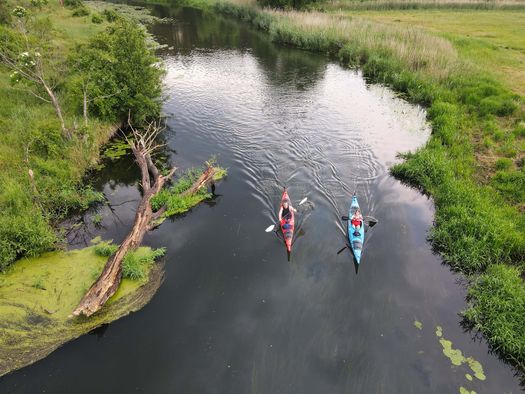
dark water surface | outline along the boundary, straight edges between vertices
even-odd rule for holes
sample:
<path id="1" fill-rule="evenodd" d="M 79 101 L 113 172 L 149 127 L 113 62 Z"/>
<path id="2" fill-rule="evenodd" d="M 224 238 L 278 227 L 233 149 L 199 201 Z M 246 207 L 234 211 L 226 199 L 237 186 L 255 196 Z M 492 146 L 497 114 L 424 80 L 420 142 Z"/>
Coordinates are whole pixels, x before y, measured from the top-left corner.
<path id="1" fill-rule="evenodd" d="M 459 279 L 432 252 L 426 238 L 434 214 L 431 201 L 388 176 L 388 168 L 396 159 L 396 153 L 420 147 L 429 136 L 423 110 L 399 100 L 387 88 L 366 84 L 362 77 L 319 56 L 273 45 L 265 37 L 240 24 L 187 9 L 157 10 L 171 13 L 176 22 L 151 28 L 160 42 L 169 46 L 160 51 L 167 67 L 166 86 L 167 139 L 171 153 L 170 160 L 182 169 L 198 166 L 213 154 L 229 171 L 229 177 L 217 187 L 218 198 L 166 223 L 146 237 L 147 245 L 168 247 L 165 282 L 150 304 L 142 310 L 68 344 L 36 364 L 0 379 L 0 393 L 458 393 L 461 387 L 481 393 L 515 393 L 521 390 L 510 368 L 488 352 L 487 345 L 462 330 L 458 314 L 465 306 L 465 290 Z M 104 218 L 102 230 L 88 224 L 69 238 L 81 247 L 94 234 L 120 241 L 129 229 L 140 194 L 137 187 L 138 171 L 130 157 L 125 157 L 98 174 L 93 182 L 105 192 L 111 205 L 98 208 Z M 336 256 L 346 239 L 339 217 L 347 211 L 352 192 L 357 189 L 363 211 L 377 217 L 380 223 L 369 232 L 358 276 L 348 251 Z M 273 222 L 283 184 L 295 201 L 307 196 L 309 201 L 298 213 L 300 231 L 289 263 L 283 243 L 263 230 Z M 480 362 L 487 380 L 467 380 L 466 374 L 475 375 L 466 363 L 455 367 L 446 356 L 435 332 L 438 325 L 454 348 Z"/>

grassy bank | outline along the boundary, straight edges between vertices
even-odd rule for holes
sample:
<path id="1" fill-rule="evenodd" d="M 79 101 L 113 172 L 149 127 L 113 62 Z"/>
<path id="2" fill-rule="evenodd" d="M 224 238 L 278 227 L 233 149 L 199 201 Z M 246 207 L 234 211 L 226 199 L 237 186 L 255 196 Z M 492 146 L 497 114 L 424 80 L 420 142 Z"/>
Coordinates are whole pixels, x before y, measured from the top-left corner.
<path id="1" fill-rule="evenodd" d="M 139 248 L 123 267 L 125 276 L 117 292 L 100 312 L 89 318 L 71 318 L 70 314 L 91 284 L 101 272 L 107 258 L 105 251 L 112 248 L 107 244 L 102 243 L 85 249 L 68 252 L 50 252 L 39 257 L 24 259 L 18 262 L 6 272 L 0 274 L 0 349 L 2 356 L 0 360 L 0 376 L 34 362 L 46 356 L 62 344 L 83 334 L 103 324 L 109 323 L 141 308 L 148 303 L 162 282 L 162 265 L 151 262 L 160 254 L 148 248 Z"/>
<path id="2" fill-rule="evenodd" d="M 97 162 L 100 146 L 107 141 L 130 109 L 138 121 L 159 114 L 161 93 L 160 70 L 153 66 L 158 60 L 153 54 L 148 35 L 134 22 L 129 22 L 114 10 L 91 10 L 80 1 L 66 0 L 66 7 L 60 7 L 58 2 L 26 1 L 7 0 L 0 6 L 0 128 L 2 136 L 0 143 L 0 211 L 0 272 L 17 259 L 26 256 L 36 256 L 46 251 L 54 249 L 60 244 L 62 234 L 58 234 L 54 226 L 72 212 L 85 209 L 91 204 L 104 198 L 81 181 L 86 170 Z M 49 86 L 61 108 L 64 128 L 45 88 Z M 86 118 L 83 113 L 83 100 L 86 104 Z M 40 83 L 40 76 L 46 85 Z"/>
<path id="3" fill-rule="evenodd" d="M 469 309 L 464 313 L 468 324 L 480 330 L 499 354 L 523 370 L 525 365 L 525 293 L 522 278 L 525 260 L 525 171 L 524 167 L 525 145 L 525 123 L 524 100 L 519 94 L 523 81 L 491 69 L 499 60 L 484 58 L 486 52 L 467 49 L 484 45 L 474 37 L 472 43 L 464 37 L 451 38 L 453 33 L 443 34 L 405 23 L 386 23 L 349 12 L 339 13 L 281 11 L 258 8 L 253 2 L 211 2 L 204 0 L 193 0 L 189 4 L 241 19 L 268 33 L 273 41 L 327 54 L 336 58 L 349 67 L 359 67 L 368 80 L 389 85 L 409 100 L 426 106 L 433 131 L 431 138 L 423 148 L 403 155 L 404 162 L 391 168 L 392 174 L 433 197 L 436 206 L 435 223 L 430 235 L 435 248 L 452 268 L 466 274 L 471 280 L 469 295 Z M 496 279 L 502 288 L 494 293 L 489 278 Z M 504 41 L 515 35 L 509 31 L 498 38 Z"/>

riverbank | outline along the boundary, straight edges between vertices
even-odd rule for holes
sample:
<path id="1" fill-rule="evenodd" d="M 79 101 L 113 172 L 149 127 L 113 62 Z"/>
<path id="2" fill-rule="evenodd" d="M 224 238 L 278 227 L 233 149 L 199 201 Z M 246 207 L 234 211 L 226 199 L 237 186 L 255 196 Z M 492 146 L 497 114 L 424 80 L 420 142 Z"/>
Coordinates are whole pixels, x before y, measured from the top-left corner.
<path id="1" fill-rule="evenodd" d="M 403 155 L 405 161 L 391 168 L 392 174 L 433 197 L 436 206 L 435 223 L 430 235 L 435 248 L 452 268 L 465 274 L 470 281 L 469 306 L 465 314 L 465 324 L 483 333 L 496 351 L 523 371 L 525 367 L 525 303 L 522 276 L 525 254 L 525 219 L 523 214 L 525 170 L 523 166 L 525 127 L 524 100 L 482 66 L 467 61 L 458 49 L 458 43 L 420 28 L 390 25 L 348 15 L 333 15 L 320 12 L 278 11 L 258 8 L 254 3 L 211 2 L 198 0 L 188 2 L 193 6 L 241 19 L 268 33 L 274 41 L 332 55 L 349 67 L 359 67 L 369 80 L 389 85 L 410 101 L 423 104 L 428 108 L 428 117 L 433 129 L 432 137 L 423 149 Z M 487 278 L 499 283 L 498 292 L 494 292 Z"/>

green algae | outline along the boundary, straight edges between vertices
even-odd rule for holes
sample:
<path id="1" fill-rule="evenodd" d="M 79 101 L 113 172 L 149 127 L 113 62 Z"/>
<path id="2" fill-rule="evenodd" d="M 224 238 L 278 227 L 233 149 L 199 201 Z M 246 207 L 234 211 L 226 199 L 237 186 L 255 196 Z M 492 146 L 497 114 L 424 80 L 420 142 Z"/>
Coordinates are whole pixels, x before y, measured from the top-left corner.
<path id="1" fill-rule="evenodd" d="M 462 388 L 461 386 L 459 390 L 460 394 L 477 394 L 476 391 L 473 390 L 471 391 L 463 387 Z"/>
<path id="2" fill-rule="evenodd" d="M 414 325 L 417 329 L 422 330 L 423 325 L 422 324 L 420 321 L 416 320 L 415 319 L 413 323 Z"/>
<path id="3" fill-rule="evenodd" d="M 441 344 L 443 348 L 443 352 L 451 361 L 453 365 L 459 366 L 464 363 L 466 359 L 465 358 L 462 353 L 460 349 L 454 349 L 452 346 L 452 342 L 443 338 L 442 337 L 439 341 Z"/>
<path id="4" fill-rule="evenodd" d="M 152 298 L 162 281 L 163 273 L 162 264 L 153 264 L 145 278 L 135 281 L 124 279 L 116 293 L 99 312 L 90 317 L 72 317 L 71 313 L 94 280 L 98 277 L 107 259 L 95 253 L 95 245 L 81 250 L 52 252 L 39 257 L 20 260 L 6 272 L 0 275 L 0 355 L 0 376 L 41 359 L 66 342 L 86 333 L 103 324 L 109 323 L 143 307 Z M 149 253 L 149 248 L 139 248 L 140 253 Z"/>
<path id="5" fill-rule="evenodd" d="M 472 375 L 471 375 L 467 373 L 466 372 L 465 376 L 467 380 L 472 381 L 473 379 Z"/>
<path id="6" fill-rule="evenodd" d="M 466 361 L 473 372 L 475 377 L 480 380 L 485 380 L 486 378 L 481 363 L 471 357 L 467 357 Z"/>
<path id="7" fill-rule="evenodd" d="M 436 336 L 440 338 L 442 337 L 442 328 L 441 326 L 437 326 L 436 329 Z"/>
<path id="8" fill-rule="evenodd" d="M 450 359 L 451 363 L 456 366 L 460 366 L 464 364 L 468 365 L 471 370 L 476 378 L 482 381 L 486 379 L 481 363 L 472 357 L 465 357 L 461 350 L 453 348 L 451 341 L 444 338 L 443 335 L 443 331 L 441 327 L 437 325 L 436 330 L 436 335 L 439 339 L 439 341 L 443 348 L 443 354 Z M 469 374 L 465 374 L 466 378 L 470 381 L 472 380 L 472 376 Z"/>

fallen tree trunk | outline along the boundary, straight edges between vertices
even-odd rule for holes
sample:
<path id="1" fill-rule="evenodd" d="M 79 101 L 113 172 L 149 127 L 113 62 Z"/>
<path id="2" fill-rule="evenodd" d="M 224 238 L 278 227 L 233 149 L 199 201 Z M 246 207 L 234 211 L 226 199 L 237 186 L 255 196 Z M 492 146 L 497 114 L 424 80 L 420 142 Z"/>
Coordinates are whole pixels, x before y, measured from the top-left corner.
<path id="1" fill-rule="evenodd" d="M 162 212 L 152 212 L 150 201 L 162 188 L 175 171 L 175 167 L 166 175 L 161 175 L 151 158 L 151 152 L 159 147 L 159 145 L 153 145 L 155 138 L 161 130 L 154 124 L 150 124 L 146 131 L 142 133 L 130 127 L 133 133 L 134 140 L 128 139 L 137 163 L 141 170 L 142 186 L 144 194 L 137 209 L 133 227 L 115 253 L 110 256 L 100 276 L 83 297 L 72 314 L 76 316 L 82 315 L 89 316 L 98 311 L 105 303 L 118 289 L 122 276 L 122 262 L 127 252 L 138 247 L 147 231 L 154 227 L 154 221 L 165 211 L 165 207 L 161 208 Z M 193 194 L 213 180 L 215 168 L 210 165 L 204 172 L 184 194 Z"/>

